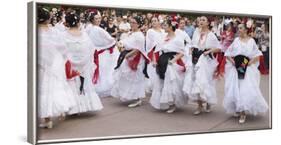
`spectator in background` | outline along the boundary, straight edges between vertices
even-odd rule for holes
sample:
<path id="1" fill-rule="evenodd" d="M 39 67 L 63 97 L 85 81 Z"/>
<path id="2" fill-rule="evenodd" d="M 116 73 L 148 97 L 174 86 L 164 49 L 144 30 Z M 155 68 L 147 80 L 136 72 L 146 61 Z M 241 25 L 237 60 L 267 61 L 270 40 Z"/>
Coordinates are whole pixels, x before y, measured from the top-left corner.
<path id="1" fill-rule="evenodd" d="M 127 16 L 125 15 L 121 18 L 123 18 L 119 26 L 119 30 L 121 34 L 120 39 L 121 40 L 128 36 L 129 30 L 130 32 L 131 27 L 127 20 Z"/>
<path id="2" fill-rule="evenodd" d="M 108 24 L 105 28 L 105 29 L 112 37 L 116 38 L 118 32 L 117 28 L 113 22 L 113 19 L 111 18 L 108 19 Z"/>
<path id="3" fill-rule="evenodd" d="M 235 35 L 233 31 L 233 25 L 231 22 L 226 26 L 226 30 L 222 32 L 221 36 L 222 50 L 224 53 L 226 50 L 230 45 L 233 41 L 234 39 L 234 35 Z"/>
<path id="4" fill-rule="evenodd" d="M 223 52 L 219 53 L 218 52 L 217 59 L 219 63 L 219 67 L 218 65 L 219 71 L 219 75 L 223 76 L 223 75 L 225 71 L 226 57 L 224 57 L 224 53 L 228 48 L 230 46 L 234 39 L 234 35 L 235 35 L 233 31 L 233 23 L 231 22 L 226 26 L 226 30 L 223 31 L 221 35 L 221 43 L 222 51 Z"/>
<path id="5" fill-rule="evenodd" d="M 260 64 L 260 69 L 262 74 L 268 74 L 269 66 L 269 40 L 270 36 L 268 28 L 268 25 L 266 24 L 262 24 L 260 28 L 259 26 L 256 31 L 256 38 L 258 43 L 257 43 L 259 48 L 262 52 L 263 53 L 263 57 L 261 57 Z M 263 70 L 262 72 L 262 67 L 264 67 Z"/>
<path id="6" fill-rule="evenodd" d="M 147 18 L 144 19 L 144 24 L 143 25 L 140 29 L 144 34 L 145 36 L 147 31 L 151 26 L 151 24 Z"/>
<path id="7" fill-rule="evenodd" d="M 195 28 L 192 24 L 190 20 L 190 19 L 187 18 L 186 22 L 185 31 L 189 36 L 192 40 L 192 37 L 195 30 Z"/>
<path id="8" fill-rule="evenodd" d="M 240 21 L 236 20 L 234 21 L 233 22 L 233 28 L 234 36 L 235 38 L 239 36 L 238 26 L 240 23 Z"/>
<path id="9" fill-rule="evenodd" d="M 105 15 L 101 21 L 100 28 L 101 26 L 104 30 L 105 28 L 108 24 L 108 17 L 106 16 Z"/>

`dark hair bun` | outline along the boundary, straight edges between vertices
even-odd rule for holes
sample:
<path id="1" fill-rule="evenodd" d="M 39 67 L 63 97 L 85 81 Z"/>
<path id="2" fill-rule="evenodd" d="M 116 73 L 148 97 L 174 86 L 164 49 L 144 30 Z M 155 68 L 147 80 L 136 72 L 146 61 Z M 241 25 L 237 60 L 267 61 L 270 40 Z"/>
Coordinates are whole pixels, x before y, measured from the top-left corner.
<path id="1" fill-rule="evenodd" d="M 79 16 L 77 14 L 73 13 L 69 13 L 65 16 L 66 26 L 69 27 L 76 27 L 78 24 L 80 20 Z"/>
<path id="2" fill-rule="evenodd" d="M 57 21 L 59 21 L 63 18 L 61 18 L 63 15 L 63 11 L 61 10 L 59 10 L 55 15 L 57 19 Z"/>
<path id="3" fill-rule="evenodd" d="M 40 23 L 44 23 L 46 21 L 50 19 L 50 15 L 49 11 L 45 8 L 41 7 L 39 7 L 37 11 L 37 21 L 40 25 Z"/>
<path id="4" fill-rule="evenodd" d="M 89 21 L 92 22 L 93 21 L 95 16 L 99 14 L 98 13 L 97 11 L 91 11 L 89 14 Z"/>
<path id="5" fill-rule="evenodd" d="M 167 21 L 166 19 L 166 24 L 168 24 L 171 28 L 172 26 L 172 29 L 175 33 L 175 31 L 178 26 L 178 24 L 175 20 L 174 22 L 172 17 L 168 17 Z"/>
<path id="6" fill-rule="evenodd" d="M 143 26 L 144 22 L 144 20 L 142 16 L 136 16 L 132 18 L 135 19 L 139 26 L 139 28 Z"/>

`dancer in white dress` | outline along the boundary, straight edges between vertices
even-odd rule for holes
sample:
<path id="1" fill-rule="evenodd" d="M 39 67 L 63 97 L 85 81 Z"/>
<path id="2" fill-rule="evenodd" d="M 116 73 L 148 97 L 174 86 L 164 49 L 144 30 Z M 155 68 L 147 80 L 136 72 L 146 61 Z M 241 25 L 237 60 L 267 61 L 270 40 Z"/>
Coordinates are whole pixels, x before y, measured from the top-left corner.
<path id="1" fill-rule="evenodd" d="M 71 91 L 70 87 L 66 80 L 64 67 L 65 63 L 65 58 L 61 52 L 65 51 L 65 46 L 62 42 L 59 32 L 53 28 L 48 26 L 50 17 L 49 13 L 46 9 L 42 8 L 38 8 L 38 73 L 39 77 L 38 92 L 38 114 L 39 118 L 45 121 L 39 125 L 42 127 L 53 128 L 53 123 L 51 118 L 56 117 L 62 116 L 72 108 L 75 104 L 74 96 Z"/>
<path id="2" fill-rule="evenodd" d="M 191 48 L 191 52 L 193 60 L 192 61 L 191 66 L 187 66 L 187 70 L 185 78 L 184 83 L 183 91 L 188 95 L 190 101 L 197 102 L 198 107 L 194 113 L 194 115 L 200 114 L 203 110 L 203 104 L 206 103 L 206 112 L 210 112 L 210 104 L 216 104 L 217 102 L 215 82 L 214 76 L 218 63 L 212 54 L 220 51 L 220 44 L 218 40 L 214 34 L 210 30 L 210 21 L 206 16 L 202 16 L 199 23 L 201 28 L 200 33 L 193 36 L 192 43 L 193 47 L 197 48 Z M 202 54 L 196 59 L 195 54 L 197 52 Z"/>
<path id="3" fill-rule="evenodd" d="M 225 66 L 225 88 L 224 107 L 228 113 L 234 113 L 235 116 L 240 116 L 239 123 L 244 123 L 246 119 L 246 113 L 256 115 L 259 113 L 263 113 L 267 111 L 268 107 L 267 103 L 264 99 L 259 86 L 260 80 L 260 74 L 258 69 L 259 57 L 263 54 L 259 50 L 253 38 L 249 37 L 247 33 L 247 30 L 244 24 L 241 24 L 238 26 L 239 30 L 239 35 L 229 47 L 224 54 L 227 58 L 227 62 Z M 237 70 L 235 66 L 237 65 L 237 60 L 235 63 L 234 57 L 239 55 L 245 56 L 250 60 L 246 60 L 247 67 L 245 71 L 244 78 L 239 79 Z"/>
<path id="4" fill-rule="evenodd" d="M 146 90 L 147 92 L 151 92 L 153 88 L 153 85 L 154 79 L 156 76 L 156 70 L 155 68 L 156 64 L 156 60 L 158 60 L 159 56 L 159 52 L 156 53 L 155 50 L 156 46 L 161 42 L 162 42 L 165 37 L 165 33 L 163 29 L 161 29 L 161 26 L 157 17 L 153 17 L 151 20 L 152 24 L 152 28 L 147 31 L 146 36 L 146 51 L 148 56 L 151 61 L 152 62 L 148 64 L 147 68 L 149 79 L 147 79 L 146 83 Z"/>
<path id="5" fill-rule="evenodd" d="M 143 24 L 142 17 L 136 16 L 130 20 L 131 28 L 132 26 L 132 31 L 127 38 L 119 41 L 117 45 L 122 51 L 119 58 L 123 57 L 123 63 L 120 63 L 118 58 L 119 67 L 116 67 L 115 77 L 115 81 L 112 90 L 111 95 L 116 98 L 118 98 L 122 101 L 134 101 L 127 107 L 135 107 L 141 105 L 141 99 L 145 97 L 145 77 L 143 71 L 146 59 L 147 59 L 146 54 L 144 49 L 145 45 L 145 38 L 143 34 L 140 30 L 141 25 Z"/>
<path id="6" fill-rule="evenodd" d="M 67 53 L 71 66 L 71 70 L 74 70 L 78 72 L 78 75 L 76 75 L 69 77 L 68 81 L 71 85 L 73 90 L 76 95 L 76 106 L 67 113 L 69 114 L 77 114 L 90 111 L 95 111 L 102 110 L 103 106 L 98 96 L 95 91 L 94 85 L 92 81 L 94 70 L 96 66 L 93 62 L 93 56 L 94 48 L 88 34 L 80 30 L 79 29 L 79 16 L 76 14 L 70 14 L 72 13 L 66 15 L 65 20 L 66 18 L 66 24 L 69 28 L 63 35 L 64 40 L 67 48 Z"/>
<path id="7" fill-rule="evenodd" d="M 156 52 L 161 50 L 161 54 L 157 62 L 156 71 L 158 76 L 155 78 L 152 93 L 152 95 L 150 99 L 150 103 L 154 108 L 163 110 L 167 110 L 167 113 L 173 113 L 177 108 L 181 107 L 187 103 L 187 99 L 184 95 L 182 90 L 184 77 L 185 65 L 181 59 L 184 55 L 184 41 L 180 36 L 175 34 L 176 26 L 175 27 L 169 19 L 164 24 L 164 30 L 168 33 L 165 39 L 157 47 Z"/>
<path id="8" fill-rule="evenodd" d="M 97 94 L 101 97 L 105 97 L 110 96 L 110 94 L 113 84 L 114 79 L 113 78 L 114 67 L 118 58 L 119 53 L 117 49 L 115 47 L 115 39 L 109 35 L 109 33 L 100 27 L 101 16 L 97 13 L 93 12 L 90 16 L 90 20 L 92 24 L 88 25 L 85 31 L 89 36 L 94 46 L 95 52 L 93 53 L 94 57 L 94 62 L 97 66 L 94 73 L 93 80 Z"/>
<path id="9" fill-rule="evenodd" d="M 184 42 L 185 47 L 184 48 L 185 51 L 184 51 L 183 62 L 188 63 L 188 59 L 189 61 L 191 56 L 190 57 L 189 52 L 191 50 L 189 50 L 192 44 L 191 45 L 191 40 L 189 36 L 185 31 L 186 22 L 184 18 L 182 18 L 179 20 L 178 29 L 176 29 L 175 34 L 182 38 Z"/>

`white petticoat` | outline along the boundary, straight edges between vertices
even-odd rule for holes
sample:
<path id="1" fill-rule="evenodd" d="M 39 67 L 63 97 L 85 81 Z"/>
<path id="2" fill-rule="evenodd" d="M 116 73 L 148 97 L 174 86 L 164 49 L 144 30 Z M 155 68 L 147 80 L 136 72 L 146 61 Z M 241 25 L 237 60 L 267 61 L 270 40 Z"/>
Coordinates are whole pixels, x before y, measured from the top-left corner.
<path id="1" fill-rule="evenodd" d="M 105 51 L 99 55 L 99 78 L 97 82 L 98 83 L 94 85 L 95 87 L 95 89 L 99 97 L 107 97 L 111 95 L 111 91 L 114 81 L 113 75 L 114 71 L 114 67 L 116 66 L 117 58 L 118 60 L 119 52 L 116 50 L 114 50 L 112 54 L 107 50 Z"/>
<path id="2" fill-rule="evenodd" d="M 142 57 L 135 72 L 129 67 L 128 63 L 129 62 L 125 59 L 121 65 L 114 73 L 114 84 L 111 92 L 111 96 L 118 98 L 122 101 L 129 101 L 138 99 L 143 98 L 145 98 L 145 78 L 143 72 L 144 64 L 144 60 Z"/>
<path id="3" fill-rule="evenodd" d="M 46 68 L 44 68 L 40 66 L 38 68 L 39 79 L 38 83 L 38 114 L 39 118 L 55 117 L 59 116 L 63 113 L 65 113 L 75 106 L 75 100 L 73 92 L 72 92 L 70 87 L 66 80 L 64 69 L 64 62 L 62 58 L 58 57 L 54 57 L 54 62 L 53 66 Z"/>
<path id="4" fill-rule="evenodd" d="M 176 64 L 171 64 L 173 65 L 168 65 L 165 74 L 165 78 L 164 80 L 160 79 L 158 75 L 156 76 L 154 80 L 153 85 L 152 95 L 150 99 L 150 103 L 154 108 L 159 109 L 168 109 L 170 105 L 176 105 L 176 107 L 181 107 L 187 103 L 187 97 L 185 97 L 182 90 L 184 74 L 182 66 L 180 66 Z"/>
<path id="5" fill-rule="evenodd" d="M 80 78 L 78 77 L 73 78 L 72 80 L 68 80 L 68 81 L 71 86 L 73 93 L 74 91 L 75 96 L 76 104 L 68 113 L 69 114 L 74 114 L 92 111 L 98 111 L 102 109 L 103 107 L 103 106 L 100 99 L 95 91 L 95 90 L 94 86 L 92 82 L 93 70 L 93 66 L 90 64 L 89 63 L 85 72 L 81 74 L 84 78 L 84 93 L 86 94 L 80 94 L 80 92 L 79 88 L 81 83 L 80 82 Z"/>
<path id="6" fill-rule="evenodd" d="M 257 70 L 257 65 L 255 64 L 248 66 L 246 72 L 244 80 L 240 80 L 239 81 L 237 72 L 235 66 L 228 62 L 225 67 L 225 95 L 223 105 L 227 112 L 227 113 L 231 113 L 245 111 L 248 113 L 255 115 L 266 112 L 268 110 L 268 106 L 267 103 L 262 95 L 262 94 L 259 87 L 260 79 L 260 73 L 258 69 Z"/>
<path id="7" fill-rule="evenodd" d="M 190 59 L 187 64 L 189 64 L 187 67 L 187 71 L 185 75 L 183 89 L 184 93 L 189 96 L 189 100 L 194 102 L 200 100 L 210 104 L 215 104 L 217 103 L 216 90 L 216 81 L 213 77 L 213 75 L 215 71 L 218 64 L 218 63 L 215 58 L 213 59 L 212 59 L 207 56 L 201 55 L 198 60 L 197 64 L 194 67 L 191 62 L 191 57 L 187 58 Z"/>

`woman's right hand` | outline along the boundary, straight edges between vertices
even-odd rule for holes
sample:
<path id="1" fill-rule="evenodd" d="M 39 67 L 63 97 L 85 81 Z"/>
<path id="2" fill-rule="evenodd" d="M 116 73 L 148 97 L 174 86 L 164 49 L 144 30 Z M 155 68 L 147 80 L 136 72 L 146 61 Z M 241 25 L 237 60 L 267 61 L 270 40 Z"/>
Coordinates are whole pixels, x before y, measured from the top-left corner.
<path id="1" fill-rule="evenodd" d="M 233 65 L 235 66 L 235 62 L 233 58 L 230 59 L 230 60 Z"/>
<path id="2" fill-rule="evenodd" d="M 235 67 L 235 62 L 233 58 L 231 57 L 227 57 L 227 61 L 228 59 Z"/>

